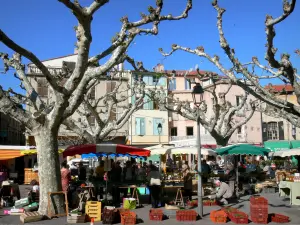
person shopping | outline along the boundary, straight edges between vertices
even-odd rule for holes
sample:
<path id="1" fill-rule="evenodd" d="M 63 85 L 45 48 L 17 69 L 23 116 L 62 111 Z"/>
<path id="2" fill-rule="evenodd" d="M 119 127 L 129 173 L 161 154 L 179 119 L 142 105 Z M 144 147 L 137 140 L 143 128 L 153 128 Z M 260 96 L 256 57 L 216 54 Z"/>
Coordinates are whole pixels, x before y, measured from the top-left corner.
<path id="1" fill-rule="evenodd" d="M 158 208 L 159 203 L 159 199 L 161 187 L 161 175 L 158 169 L 158 168 L 153 165 L 152 165 L 150 169 L 151 169 L 149 173 L 147 178 L 149 183 L 150 192 L 151 196 L 151 200 L 152 208 Z"/>
<path id="2" fill-rule="evenodd" d="M 216 195 L 211 197 L 211 198 L 215 198 L 221 203 L 224 205 L 226 205 L 228 204 L 228 200 L 233 197 L 233 192 L 232 190 L 227 183 L 223 182 L 219 181 L 221 180 L 216 180 L 215 183 L 216 186 L 220 188 L 219 189 L 216 194 Z"/>

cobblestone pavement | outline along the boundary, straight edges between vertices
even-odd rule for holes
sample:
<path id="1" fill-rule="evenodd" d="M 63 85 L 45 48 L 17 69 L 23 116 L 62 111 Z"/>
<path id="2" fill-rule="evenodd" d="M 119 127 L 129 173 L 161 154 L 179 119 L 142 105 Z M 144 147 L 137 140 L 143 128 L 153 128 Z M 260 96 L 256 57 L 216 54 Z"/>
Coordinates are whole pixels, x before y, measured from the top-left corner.
<path id="1" fill-rule="evenodd" d="M 278 193 L 274 194 L 264 194 L 263 196 L 267 198 L 269 202 L 269 213 L 279 213 L 290 217 L 291 221 L 289 224 L 293 225 L 300 224 L 300 206 L 289 206 L 289 199 L 283 199 L 278 197 Z M 139 223 L 147 225 L 149 224 L 153 224 L 157 223 L 165 225 L 172 225 L 182 223 L 175 220 L 175 218 L 171 218 L 160 222 L 150 221 L 148 213 L 149 213 L 150 206 L 146 205 L 142 208 L 135 210 L 140 221 Z M 217 206 L 212 207 L 204 207 L 204 218 L 195 222 L 186 222 L 183 224 L 190 224 L 188 225 L 199 224 L 205 225 L 214 224 L 210 220 L 209 215 L 210 211 L 215 210 L 221 208 Z M 21 224 L 20 219 L 19 221 L 19 216 L 13 216 L 3 215 L 3 211 L 0 211 L 0 225 L 9 224 Z M 244 212 L 248 214 L 250 213 L 250 209 L 249 196 L 243 196 L 239 201 L 239 203 L 232 205 L 235 207 Z M 35 225 L 42 224 L 53 224 L 60 225 L 67 224 L 66 217 L 64 217 L 55 219 L 42 221 L 34 223 L 30 223 Z M 29 186 L 20 186 L 22 196 L 26 195 L 27 190 L 24 188 Z M 95 222 L 95 224 L 103 224 L 100 222 Z M 231 221 L 226 224 L 233 224 Z M 84 224 L 89 224 L 88 222 Z"/>

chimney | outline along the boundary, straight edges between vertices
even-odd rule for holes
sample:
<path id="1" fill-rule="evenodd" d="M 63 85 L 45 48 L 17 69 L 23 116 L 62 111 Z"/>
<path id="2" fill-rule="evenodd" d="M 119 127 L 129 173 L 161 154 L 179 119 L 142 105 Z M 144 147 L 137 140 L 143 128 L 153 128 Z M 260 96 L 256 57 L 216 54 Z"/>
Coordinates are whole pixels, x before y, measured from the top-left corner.
<path id="1" fill-rule="evenodd" d="M 164 72 L 164 68 L 163 64 L 158 63 L 155 67 L 154 70 L 155 72 L 159 73 Z"/>
<path id="2" fill-rule="evenodd" d="M 78 54 L 78 47 L 76 45 L 74 49 L 74 54 Z"/>
<path id="3" fill-rule="evenodd" d="M 124 63 L 120 63 L 118 66 L 118 71 L 123 71 L 124 69 Z"/>

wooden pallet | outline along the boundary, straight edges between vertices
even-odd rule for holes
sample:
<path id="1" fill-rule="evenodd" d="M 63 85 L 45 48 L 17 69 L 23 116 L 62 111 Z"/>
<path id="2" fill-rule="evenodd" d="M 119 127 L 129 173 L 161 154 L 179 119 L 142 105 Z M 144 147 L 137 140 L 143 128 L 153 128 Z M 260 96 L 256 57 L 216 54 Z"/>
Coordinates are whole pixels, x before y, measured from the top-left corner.
<path id="1" fill-rule="evenodd" d="M 20 217 L 20 221 L 23 223 L 28 223 L 40 221 L 43 219 L 43 215 L 42 215 L 37 212 L 27 212 L 23 213 Z"/>

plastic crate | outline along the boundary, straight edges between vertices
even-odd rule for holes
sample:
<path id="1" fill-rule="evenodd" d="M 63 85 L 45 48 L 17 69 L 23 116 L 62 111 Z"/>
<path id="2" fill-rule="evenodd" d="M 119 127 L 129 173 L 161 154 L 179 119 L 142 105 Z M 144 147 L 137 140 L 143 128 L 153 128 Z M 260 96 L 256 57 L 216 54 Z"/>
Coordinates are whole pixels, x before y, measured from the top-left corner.
<path id="1" fill-rule="evenodd" d="M 212 222 L 217 223 L 226 223 L 227 221 L 227 215 L 224 211 L 220 211 L 221 210 L 217 211 L 211 211 L 210 216 Z"/>
<path id="2" fill-rule="evenodd" d="M 121 215 L 125 213 L 129 213 L 131 211 L 129 209 L 119 208 L 118 210 L 120 214 Z"/>
<path id="3" fill-rule="evenodd" d="M 215 206 L 219 205 L 217 201 L 215 200 L 211 200 L 210 203 L 211 206 Z"/>
<path id="4" fill-rule="evenodd" d="M 163 211 L 159 209 L 151 209 L 149 212 L 149 219 L 153 221 L 162 221 L 163 217 Z"/>
<path id="5" fill-rule="evenodd" d="M 126 212 L 122 214 L 121 215 L 121 224 L 124 225 L 132 225 L 136 224 L 136 214 L 133 212 Z"/>
<path id="6" fill-rule="evenodd" d="M 250 204 L 250 211 L 251 215 L 265 215 L 263 216 L 268 217 L 268 205 L 254 205 Z"/>
<path id="7" fill-rule="evenodd" d="M 197 213 L 193 210 L 178 210 L 176 213 L 176 220 L 179 221 L 196 221 L 197 217 Z"/>
<path id="8" fill-rule="evenodd" d="M 251 216 L 251 220 L 253 223 L 262 224 L 267 224 L 268 222 L 268 215 L 267 217 L 263 216 L 265 217 L 257 216 Z"/>
<path id="9" fill-rule="evenodd" d="M 211 206 L 211 201 L 209 200 L 204 200 L 203 202 L 203 206 Z"/>
<path id="10" fill-rule="evenodd" d="M 250 204 L 255 205 L 268 205 L 268 200 L 266 198 L 258 196 L 251 196 L 250 199 Z"/>
<path id="11" fill-rule="evenodd" d="M 101 202 L 93 201 L 88 201 L 86 204 L 85 208 L 85 212 L 87 216 L 87 220 L 90 221 L 91 221 L 91 218 L 94 218 L 94 221 L 101 221 Z"/>
<path id="12" fill-rule="evenodd" d="M 223 209 L 222 207 L 222 211 L 224 211 L 227 215 L 228 217 L 231 212 L 235 212 L 239 211 L 235 208 L 231 207 L 224 207 Z"/>
<path id="13" fill-rule="evenodd" d="M 230 220 L 234 223 L 239 224 L 248 224 L 249 220 L 248 222 L 248 215 L 243 212 L 238 211 L 236 212 L 231 212 L 229 215 Z"/>
<path id="14" fill-rule="evenodd" d="M 271 220 L 272 222 L 281 223 L 288 223 L 289 221 L 289 217 L 279 214 L 274 214 L 271 216 Z"/>

